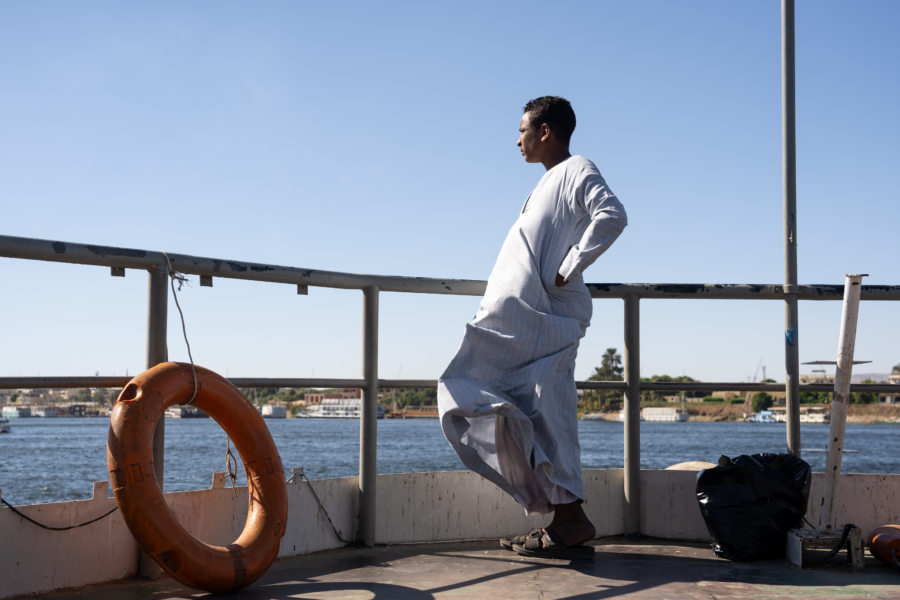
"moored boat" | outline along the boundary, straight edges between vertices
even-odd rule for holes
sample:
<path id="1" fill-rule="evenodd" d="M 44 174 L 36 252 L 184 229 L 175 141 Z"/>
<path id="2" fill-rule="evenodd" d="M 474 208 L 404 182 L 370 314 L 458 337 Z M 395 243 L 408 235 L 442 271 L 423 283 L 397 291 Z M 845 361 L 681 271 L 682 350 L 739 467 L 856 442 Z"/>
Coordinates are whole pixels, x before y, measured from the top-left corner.
<path id="1" fill-rule="evenodd" d="M 822 424 L 830 422 L 830 414 L 824 407 L 811 407 L 809 408 L 801 407 L 799 417 L 799 421 L 802 423 L 815 423 Z"/>
<path id="2" fill-rule="evenodd" d="M 287 418 L 287 407 L 283 405 L 267 404 L 261 407 L 261 416 L 265 418 Z"/>
<path id="3" fill-rule="evenodd" d="M 198 408 L 190 405 L 179 405 L 177 406 L 172 406 L 165 410 L 165 417 L 172 418 L 208 418 L 207 414 Z"/>
<path id="4" fill-rule="evenodd" d="M 618 414 L 617 419 L 618 422 L 623 422 L 624 424 L 626 417 L 626 409 L 621 409 Z M 640 416 L 640 421 L 644 421 L 643 415 Z"/>
<path id="5" fill-rule="evenodd" d="M 587 413 L 582 416 L 582 420 L 591 421 L 606 421 L 605 416 L 601 413 Z"/>
<path id="6" fill-rule="evenodd" d="M 323 398 L 321 402 L 306 411 L 302 416 L 314 418 L 360 418 L 361 412 L 362 398 Z M 384 418 L 385 413 L 384 407 L 379 404 L 377 410 L 377 418 Z"/>
<path id="7" fill-rule="evenodd" d="M 24 418 L 32 416 L 31 409 L 30 407 L 24 407 L 7 405 L 2 408 L 2 417 L 7 418 Z"/>
<path id="8" fill-rule="evenodd" d="M 648 407 L 641 410 L 641 416 L 643 421 L 654 422 L 684 422 L 689 420 L 689 416 L 687 412 L 680 408 L 660 407 Z"/>
<path id="9" fill-rule="evenodd" d="M 761 410 L 760 412 L 754 413 L 745 419 L 747 422 L 760 423 L 778 423 L 778 420 L 772 412 L 768 410 Z"/>

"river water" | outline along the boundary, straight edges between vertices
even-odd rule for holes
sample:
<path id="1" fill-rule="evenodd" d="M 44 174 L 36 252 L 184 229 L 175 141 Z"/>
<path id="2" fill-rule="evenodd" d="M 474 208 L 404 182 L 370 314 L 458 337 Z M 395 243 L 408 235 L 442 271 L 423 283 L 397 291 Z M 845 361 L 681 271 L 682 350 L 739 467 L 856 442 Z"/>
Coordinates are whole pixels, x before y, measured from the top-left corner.
<path id="1" fill-rule="evenodd" d="M 4 500 L 14 505 L 90 498 L 93 481 L 107 481 L 106 444 L 108 418 L 30 418 L 12 420 L 12 433 L 0 435 L 0 491 Z M 683 423 L 641 423 L 641 467 L 655 470 L 690 459 L 714 462 L 721 456 L 786 451 L 785 424 L 687 422 Z M 359 421 L 350 419 L 271 419 L 266 421 L 280 452 L 287 475 L 292 467 L 303 466 L 308 477 L 315 479 L 358 475 Z M 213 473 L 226 471 L 226 435 L 212 419 L 166 419 L 165 492 L 209 488 Z M 383 420 L 378 421 L 378 473 L 391 473 L 458 470 L 464 468 L 442 435 L 437 419 Z M 900 425 L 852 425 L 847 426 L 846 438 L 842 472 L 869 473 L 900 473 Z M 614 422 L 581 421 L 579 427 L 584 468 L 621 468 L 623 464 L 623 423 Z M 803 457 L 815 471 L 824 471 L 828 425 L 802 424 Z"/>

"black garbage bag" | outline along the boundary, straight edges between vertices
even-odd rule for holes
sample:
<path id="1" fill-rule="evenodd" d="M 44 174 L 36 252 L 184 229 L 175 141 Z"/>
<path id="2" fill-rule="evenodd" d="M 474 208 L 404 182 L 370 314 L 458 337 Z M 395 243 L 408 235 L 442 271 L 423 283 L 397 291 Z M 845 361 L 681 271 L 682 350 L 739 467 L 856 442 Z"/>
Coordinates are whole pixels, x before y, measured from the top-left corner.
<path id="1" fill-rule="evenodd" d="M 751 456 L 743 455 L 730 459 L 724 456 L 719 459 L 719 466 L 702 471 L 698 477 L 696 491 L 702 515 L 713 542 L 713 549 L 716 556 L 738 561 L 784 557 L 788 530 L 800 527 L 807 507 L 811 476 L 810 466 L 804 461 L 791 454 L 756 454 Z"/>

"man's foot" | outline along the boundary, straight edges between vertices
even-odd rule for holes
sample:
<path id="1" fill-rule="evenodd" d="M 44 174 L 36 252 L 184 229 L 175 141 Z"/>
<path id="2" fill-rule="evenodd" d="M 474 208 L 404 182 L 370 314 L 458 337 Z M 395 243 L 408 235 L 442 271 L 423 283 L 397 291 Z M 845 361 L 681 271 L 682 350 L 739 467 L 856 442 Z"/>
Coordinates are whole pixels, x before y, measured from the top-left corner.
<path id="1" fill-rule="evenodd" d="M 595 537 L 596 530 L 582 509 L 580 500 L 569 504 L 556 505 L 553 519 L 546 529 L 548 533 L 552 531 L 556 538 L 567 547 L 572 547 L 581 545 Z"/>

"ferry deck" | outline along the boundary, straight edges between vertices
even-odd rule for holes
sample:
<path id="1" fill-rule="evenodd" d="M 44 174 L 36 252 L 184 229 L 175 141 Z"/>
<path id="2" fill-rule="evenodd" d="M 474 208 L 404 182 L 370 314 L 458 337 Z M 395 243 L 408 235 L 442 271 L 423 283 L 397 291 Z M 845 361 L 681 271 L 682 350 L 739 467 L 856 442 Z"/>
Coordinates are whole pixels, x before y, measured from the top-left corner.
<path id="1" fill-rule="evenodd" d="M 594 540 L 595 556 L 594 561 L 564 561 L 521 557 L 492 542 L 398 545 L 333 550 L 277 561 L 263 577 L 245 589 L 216 597 L 246 600 L 340 599 L 416 600 L 454 598 L 495 600 L 499 598 L 593 600 L 608 598 L 661 599 L 669 598 L 790 599 L 800 598 L 883 599 L 900 597 L 900 573 L 868 556 L 864 570 L 852 572 L 842 552 L 822 566 L 798 568 L 783 560 L 735 562 L 715 557 L 708 544 L 665 541 L 656 539 L 615 537 Z M 213 595 L 187 588 L 165 576 L 157 580 L 135 579 L 32 596 L 36 600 L 185 600 Z"/>

